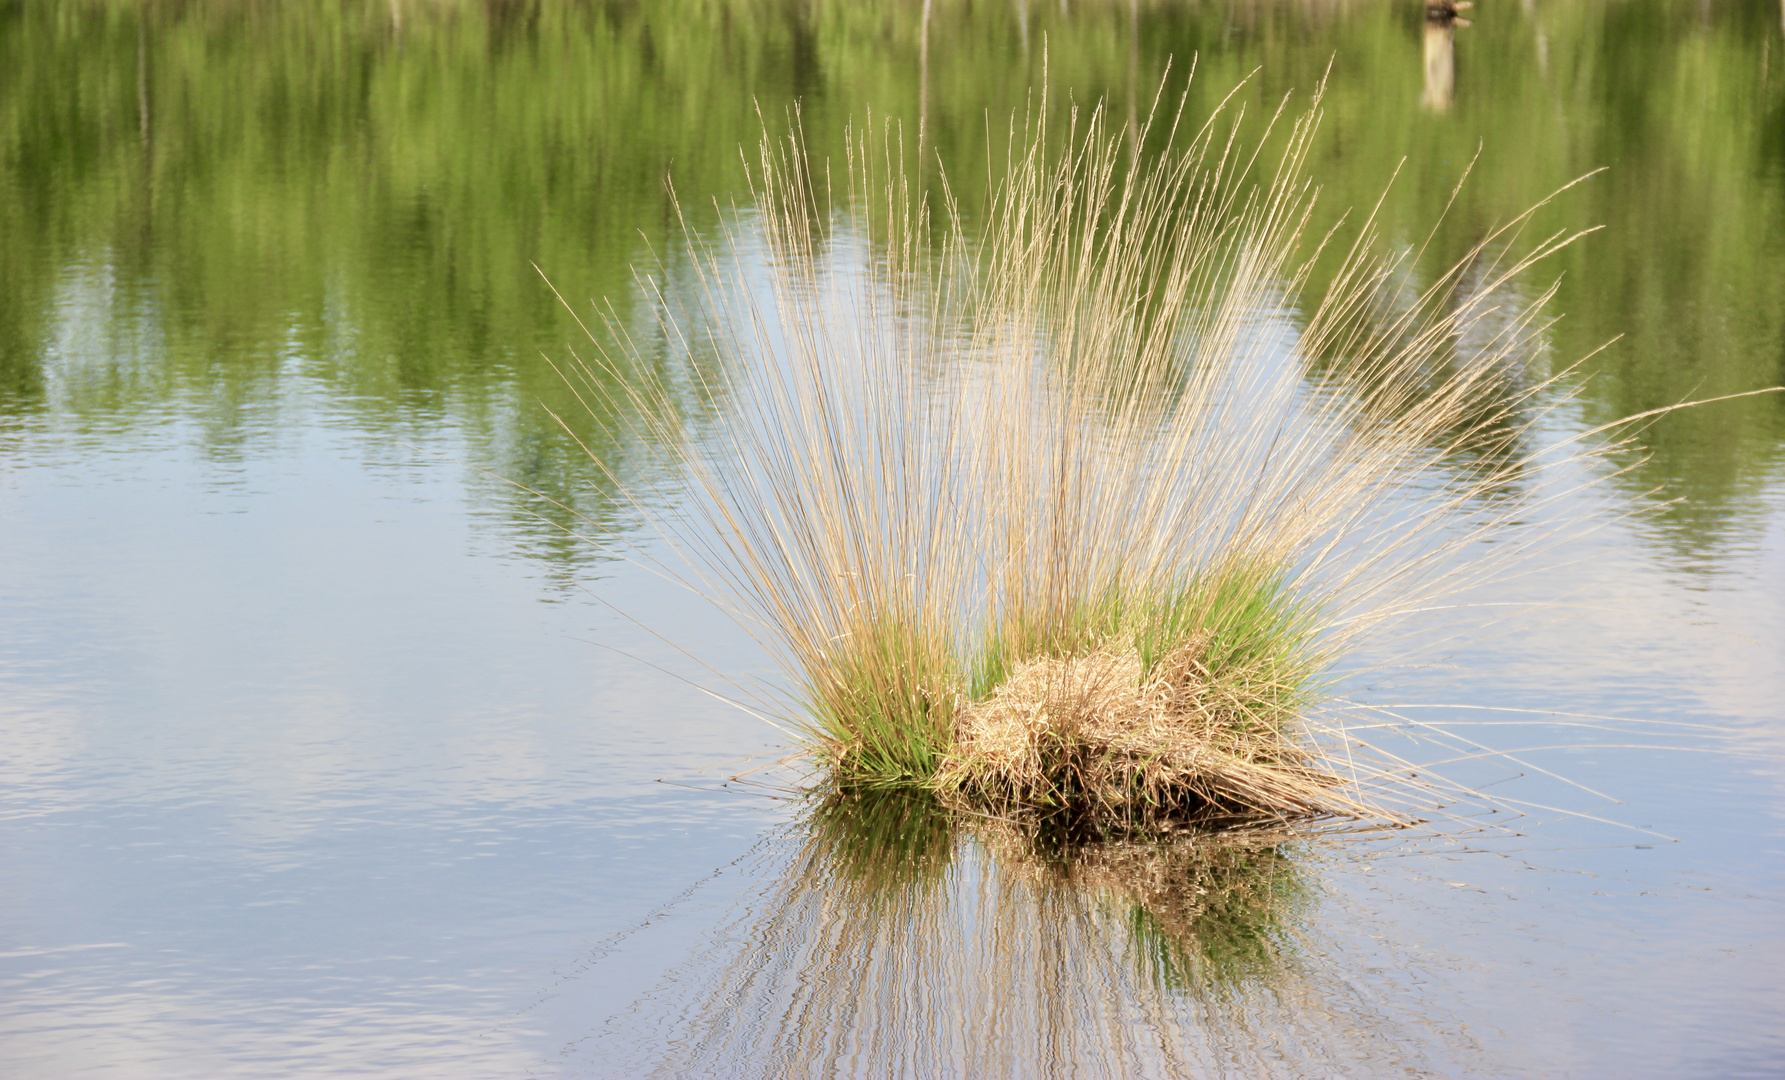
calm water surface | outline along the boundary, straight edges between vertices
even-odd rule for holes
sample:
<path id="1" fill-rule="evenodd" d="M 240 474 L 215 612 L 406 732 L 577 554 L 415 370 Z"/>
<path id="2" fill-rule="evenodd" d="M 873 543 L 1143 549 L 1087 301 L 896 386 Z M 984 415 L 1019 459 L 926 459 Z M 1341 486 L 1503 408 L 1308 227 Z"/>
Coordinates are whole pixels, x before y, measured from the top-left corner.
<path id="1" fill-rule="evenodd" d="M 0 3 L 0 1074 L 8 1077 L 926 1075 L 1778 1077 L 1785 1058 L 1785 400 L 1758 397 L 1676 415 L 1644 429 L 1623 473 L 1554 510 L 1598 528 L 1491 599 L 1549 601 L 1367 692 L 1518 755 L 1478 766 L 1524 813 L 1511 837 L 1451 822 L 1448 839 L 1105 846 L 1065 855 L 1013 830 L 926 818 L 898 805 L 813 806 L 724 778 L 780 756 L 781 736 L 672 676 L 700 674 L 676 646 L 741 679 L 763 672 L 760 652 L 702 603 L 557 531 L 569 512 L 519 496 L 501 477 L 543 492 L 613 536 L 640 525 L 550 415 L 570 402 L 549 365 L 577 336 L 530 263 L 579 301 L 608 297 L 624 320 L 644 311 L 633 265 L 674 288 L 672 174 L 700 234 L 749 227 L 738 149 L 799 100 L 812 144 L 835 153 L 850 117 L 892 116 L 950 161 L 982 161 L 985 127 L 1046 82 L 1052 111 L 1101 98 L 1123 115 L 1196 62 L 1194 115 L 1256 69 L 1241 98 L 1257 112 L 1331 74 L 1313 169 L 1329 210 L 1372 204 L 1404 158 L 1382 218 L 1390 242 L 1419 246 L 1473 159 L 1471 179 L 1429 243 L 1426 272 L 1569 179 L 1606 167 L 1539 215 L 1540 228 L 1605 226 L 1521 283 L 1530 295 L 1562 279 L 1541 364 L 1583 363 L 1584 394 L 1554 419 L 1552 437 L 1656 406 L 1785 383 L 1785 9 L 1774 1 L 1480 0 L 1466 25 L 1431 25 L 1408 4 L 688 0 L 637 3 Z M 650 447 L 601 447 L 645 477 Z"/>

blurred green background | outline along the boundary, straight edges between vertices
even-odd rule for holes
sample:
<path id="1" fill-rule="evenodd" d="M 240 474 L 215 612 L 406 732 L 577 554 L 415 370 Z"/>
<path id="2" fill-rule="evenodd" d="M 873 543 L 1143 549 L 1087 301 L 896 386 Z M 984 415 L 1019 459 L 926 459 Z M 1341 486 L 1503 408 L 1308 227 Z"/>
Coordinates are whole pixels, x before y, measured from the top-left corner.
<path id="1" fill-rule="evenodd" d="M 1044 87 L 1050 113 L 1101 100 L 1123 118 L 1190 84 L 1190 116 L 1198 119 L 1241 80 L 1249 118 L 1266 117 L 1287 93 L 1298 108 L 1326 75 L 1326 115 L 1311 168 L 1326 216 L 1374 205 L 1399 165 L 1381 215 L 1389 242 L 1416 249 L 1442 215 L 1424 273 L 1456 259 L 1491 229 L 1584 172 L 1607 170 L 1547 207 L 1536 229 L 1604 227 L 1534 273 L 1529 295 L 1561 276 L 1547 363 L 1588 359 L 1583 422 L 1785 382 L 1785 11 L 1775 0 L 1482 0 L 1462 24 L 1429 23 L 1419 3 L 968 0 L 405 0 L 5 2 L 0 13 L 0 439 L 15 446 L 48 420 L 103 431 L 179 415 L 202 422 L 206 453 L 231 456 L 323 414 L 382 440 L 463 431 L 475 464 L 600 517 L 614 514 L 602 480 L 544 410 L 570 404 L 545 355 L 561 357 L 579 333 L 532 268 L 535 263 L 576 303 L 612 299 L 624 319 L 643 297 L 633 272 L 673 275 L 679 232 L 665 180 L 672 178 L 694 228 L 709 235 L 749 198 L 739 149 L 784 126 L 796 101 L 813 147 L 840 156 L 844 125 L 873 114 L 896 120 L 944 162 L 969 206 L 983 193 L 987 138 Z M 1643 431 L 1645 463 L 1619 482 L 1630 500 L 1681 499 L 1651 529 L 1664 553 L 1702 566 L 1763 527 L 1755 496 L 1785 478 L 1785 394 L 1678 414 Z M 568 560 L 576 549 L 536 529 L 532 540 Z M 1473 173 L 1447 216 L 1452 187 L 1479 154 Z"/>

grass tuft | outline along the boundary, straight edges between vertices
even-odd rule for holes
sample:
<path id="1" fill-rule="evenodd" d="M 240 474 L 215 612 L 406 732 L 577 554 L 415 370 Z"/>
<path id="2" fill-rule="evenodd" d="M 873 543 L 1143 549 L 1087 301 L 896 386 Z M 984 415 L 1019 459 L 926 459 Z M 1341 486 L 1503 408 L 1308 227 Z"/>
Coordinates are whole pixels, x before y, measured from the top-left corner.
<path id="1" fill-rule="evenodd" d="M 1416 288 L 1412 250 L 1380 244 L 1366 218 L 1346 251 L 1306 236 L 1317 194 L 1304 169 L 1319 114 L 1319 97 L 1304 116 L 1277 110 L 1249 146 L 1238 106 L 1201 120 L 1167 110 L 1130 130 L 1100 109 L 1074 110 L 1062 133 L 1019 117 L 1002 137 L 991 201 L 968 217 L 944 180 L 937 208 L 912 182 L 894 129 L 851 133 L 841 169 L 809 160 L 799 139 L 763 141 L 753 174 L 756 227 L 711 250 L 693 245 L 679 292 L 646 278 L 661 316 L 650 336 L 686 353 L 716 353 L 723 374 L 682 386 L 656 374 L 617 319 L 608 328 L 619 344 L 568 370 L 596 415 L 644 426 L 619 444 L 668 446 L 686 487 L 672 512 L 635 497 L 662 525 L 670 553 L 637 553 L 715 601 L 770 649 L 789 681 L 776 709 L 829 765 L 836 785 L 906 784 L 984 809 L 1127 815 L 1401 816 L 1392 789 L 1405 772 L 1320 714 L 1349 652 L 1405 614 L 1495 576 L 1542 535 L 1531 512 L 1555 483 L 1590 483 L 1592 446 L 1541 454 L 1525 444 L 1566 394 L 1528 369 L 1548 292 L 1511 304 L 1512 283 L 1571 236 L 1525 237 L 1530 213 L 1487 233 L 1465 259 Z M 1315 260 L 1337 267 L 1313 296 Z M 1128 147 L 1165 144 L 1158 156 L 1131 156 Z"/>

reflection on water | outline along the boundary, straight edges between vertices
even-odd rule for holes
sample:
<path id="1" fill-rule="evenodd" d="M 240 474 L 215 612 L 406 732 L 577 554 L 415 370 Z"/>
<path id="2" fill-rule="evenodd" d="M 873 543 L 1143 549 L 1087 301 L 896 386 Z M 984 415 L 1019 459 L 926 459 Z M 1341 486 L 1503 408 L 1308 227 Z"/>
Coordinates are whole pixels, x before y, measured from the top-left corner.
<path id="1" fill-rule="evenodd" d="M 759 1076 L 1301 1076 L 1326 1073 L 1366 1055 L 1379 1066 L 1431 1067 L 1427 1054 L 1465 1053 L 1466 1040 L 1427 1039 L 1417 1048 L 1358 995 L 1345 993 L 1308 934 L 1318 897 L 1305 863 L 1320 840 L 1267 829 L 1092 837 L 1070 836 L 1035 825 L 956 814 L 908 795 L 861 793 L 825 799 L 785 829 L 781 857 L 759 872 L 766 884 L 711 942 L 625 1010 L 626 1018 L 581 1054 L 631 1074 Z"/>
<path id="2" fill-rule="evenodd" d="M 1421 103 L 1432 112 L 1443 113 L 1449 110 L 1455 99 L 1455 38 L 1458 25 L 1466 26 L 1469 22 L 1457 19 L 1454 9 L 1428 6 L 1423 38 L 1424 89 Z"/>
<path id="3" fill-rule="evenodd" d="M 1127 937 L 1121 950 L 1162 987 L 1204 997 L 1228 995 L 1242 988 L 1270 985 L 1288 958 L 1285 954 L 1310 907 L 1311 890 L 1289 847 L 1294 837 L 1266 826 L 1215 831 L 1185 830 L 1174 835 L 1115 836 L 1091 840 L 1051 834 L 1040 826 L 980 822 L 974 838 L 1003 876 L 1068 908 L 1089 901 L 1116 915 Z"/>

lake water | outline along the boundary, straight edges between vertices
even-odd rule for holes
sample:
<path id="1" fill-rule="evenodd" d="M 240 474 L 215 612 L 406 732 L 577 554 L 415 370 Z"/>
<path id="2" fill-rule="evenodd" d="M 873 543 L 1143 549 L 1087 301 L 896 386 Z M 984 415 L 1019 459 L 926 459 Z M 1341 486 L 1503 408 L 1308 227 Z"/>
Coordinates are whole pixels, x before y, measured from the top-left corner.
<path id="1" fill-rule="evenodd" d="M 1430 270 L 1570 179 L 1605 168 L 1546 207 L 1539 228 L 1604 227 L 1530 274 L 1528 295 L 1561 278 L 1542 363 L 1583 363 L 1584 389 L 1553 420 L 1555 438 L 1649 408 L 1785 384 L 1785 8 L 1772 0 L 1480 0 L 1465 24 L 1431 24 L 1409 3 L 739 0 L 237 3 L 16 2 L 0 8 L 0 1076 L 17 1077 L 936 1075 L 1780 1077 L 1785 1059 L 1785 394 L 1691 409 L 1644 427 L 1620 474 L 1555 509 L 1595 528 L 1495 598 L 1539 602 L 1369 694 L 1519 757 L 1480 774 L 1525 811 L 1507 834 L 1455 820 L 1435 835 L 1093 852 L 1071 866 L 999 826 L 917 819 L 896 806 L 810 806 L 778 779 L 726 781 L 787 751 L 778 731 L 703 694 L 690 655 L 740 678 L 764 671 L 757 647 L 700 601 L 561 533 L 571 509 L 610 535 L 641 527 L 550 412 L 594 439 L 550 365 L 578 336 L 533 265 L 574 300 L 643 309 L 634 272 L 674 275 L 671 176 L 699 236 L 749 227 L 740 148 L 799 104 L 812 147 L 834 155 L 850 118 L 892 117 L 966 176 L 995 124 L 1046 83 L 1049 110 L 1100 100 L 1130 116 L 1197 63 L 1188 109 L 1198 116 L 1235 85 L 1255 114 L 1331 75 L 1311 167 L 1327 212 L 1373 205 L 1401 162 L 1380 219 L 1389 242 L 1417 248 L 1474 162 L 1419 266 Z M 1157 949 L 1176 919 L 1191 921 L 1196 956 Z M 603 447 L 619 462 L 646 461 L 648 448 Z"/>

